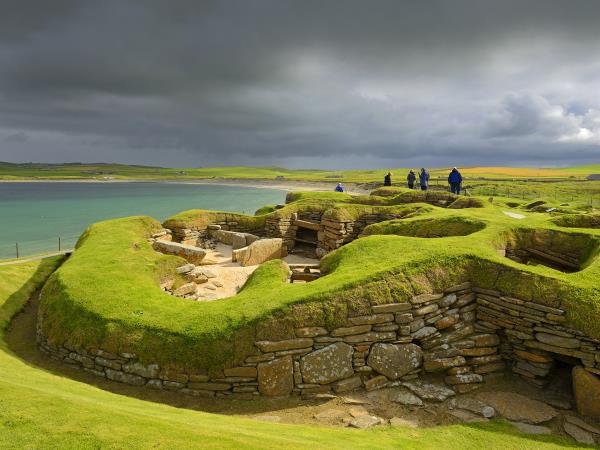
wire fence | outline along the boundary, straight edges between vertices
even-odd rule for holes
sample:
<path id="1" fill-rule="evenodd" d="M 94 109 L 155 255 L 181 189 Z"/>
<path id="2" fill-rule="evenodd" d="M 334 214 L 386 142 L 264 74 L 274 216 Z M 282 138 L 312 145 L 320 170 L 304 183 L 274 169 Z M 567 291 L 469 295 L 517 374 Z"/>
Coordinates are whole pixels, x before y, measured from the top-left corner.
<path id="1" fill-rule="evenodd" d="M 11 243 L 4 243 L 0 244 L 0 259 L 17 259 L 27 257 L 36 256 L 41 254 L 58 252 L 73 249 L 80 235 L 72 235 L 70 236 L 57 236 L 40 239 L 24 240 Z"/>

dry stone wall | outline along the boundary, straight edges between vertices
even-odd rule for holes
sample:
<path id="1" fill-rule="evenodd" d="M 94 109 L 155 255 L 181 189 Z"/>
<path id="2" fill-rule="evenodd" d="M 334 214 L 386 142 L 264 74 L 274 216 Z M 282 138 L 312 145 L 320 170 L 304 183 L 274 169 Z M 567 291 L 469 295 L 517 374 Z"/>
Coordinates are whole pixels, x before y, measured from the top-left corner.
<path id="1" fill-rule="evenodd" d="M 112 354 L 100 349 L 76 349 L 71 347 L 54 345 L 38 332 L 39 346 L 51 356 L 95 374 L 116 381 L 158 389 L 172 390 L 191 395 L 212 397 L 233 396 L 251 397 L 256 395 L 279 396 L 294 394 L 306 396 L 327 392 L 343 392 L 363 387 L 368 390 L 394 385 L 418 386 L 413 383 L 424 372 L 437 372 L 445 375 L 445 382 L 454 388 L 452 392 L 467 392 L 476 388 L 491 373 L 501 371 L 503 367 L 498 350 L 500 339 L 494 334 L 477 332 L 475 325 L 476 296 L 467 282 L 437 294 L 424 294 L 413 297 L 410 302 L 372 305 L 368 315 L 348 316 L 341 326 L 329 330 L 323 327 L 296 327 L 291 335 L 271 340 L 254 341 L 256 352 L 246 357 L 240 365 L 223 369 L 217 377 L 206 372 L 197 373 L 173 372 L 153 364 L 142 364 L 133 353 Z"/>
<path id="2" fill-rule="evenodd" d="M 512 371 L 526 380 L 540 386 L 545 384 L 557 357 L 571 361 L 573 365 L 581 364 L 590 372 L 600 375 L 600 341 L 588 337 L 583 333 L 563 325 L 566 319 L 564 310 L 543 305 L 533 302 L 511 297 L 498 291 L 474 288 L 477 294 L 477 305 L 478 328 L 482 331 L 500 334 L 503 338 L 502 353 L 505 359 L 512 362 Z"/>
<path id="3" fill-rule="evenodd" d="M 403 303 L 373 304 L 360 315 L 346 314 L 342 323 L 331 329 L 320 326 L 285 327 L 287 317 L 276 318 L 267 328 L 274 331 L 256 334 L 261 337 L 253 342 L 255 351 L 237 360 L 236 366 L 194 372 L 176 371 L 153 364 L 142 364 L 134 353 L 111 354 L 101 349 L 78 349 L 70 346 L 52 344 L 38 331 L 39 347 L 52 357 L 102 377 L 129 384 L 181 392 L 188 395 L 208 397 L 239 397 L 299 395 L 309 397 L 323 393 L 340 393 L 362 388 L 372 390 L 390 386 L 403 385 L 420 397 L 440 401 L 452 395 L 473 391 L 488 379 L 503 373 L 508 363 L 514 373 L 539 386 L 544 384 L 557 358 L 567 357 L 584 366 L 588 373 L 600 374 L 600 342 L 564 326 L 566 311 L 507 296 L 500 292 L 474 287 L 467 282 L 447 288 L 444 292 L 420 294 Z M 431 390 L 420 378 L 425 373 L 440 374 L 448 388 Z"/>
<path id="4" fill-rule="evenodd" d="M 319 225 L 319 229 L 317 233 L 317 256 L 321 257 L 345 244 L 357 239 L 366 226 L 388 220 L 403 218 L 403 214 L 380 213 L 366 214 L 361 215 L 357 220 L 344 220 L 331 218 L 324 216 L 322 212 L 318 211 L 303 211 L 288 217 L 271 217 L 267 218 L 266 223 L 265 232 L 268 237 L 275 237 L 282 238 L 285 245 L 289 252 L 294 248 L 296 236 L 298 232 L 297 219 L 304 221 L 311 222 Z"/>
<path id="5" fill-rule="evenodd" d="M 192 226 L 188 228 L 184 227 L 174 227 L 171 229 L 173 240 L 185 244 L 195 246 L 204 239 L 209 238 L 209 232 L 219 230 L 255 235 L 261 236 L 265 235 L 263 227 L 257 227 L 241 221 L 232 214 L 227 214 L 222 217 L 210 222 L 210 224 L 199 226 Z"/>

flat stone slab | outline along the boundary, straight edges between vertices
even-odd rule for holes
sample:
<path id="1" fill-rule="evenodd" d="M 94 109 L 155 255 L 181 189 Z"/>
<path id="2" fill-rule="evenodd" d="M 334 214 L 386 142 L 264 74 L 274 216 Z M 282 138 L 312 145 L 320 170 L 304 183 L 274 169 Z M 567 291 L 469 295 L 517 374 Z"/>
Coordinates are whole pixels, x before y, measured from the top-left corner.
<path id="1" fill-rule="evenodd" d="M 416 381 L 405 382 L 401 384 L 422 399 L 440 402 L 445 400 L 450 397 L 455 396 L 455 392 L 451 389 L 445 386 L 436 384 L 427 383 L 420 380 L 414 380 Z"/>
<path id="2" fill-rule="evenodd" d="M 494 408 L 477 399 L 468 397 L 458 397 L 451 400 L 450 399 L 449 406 L 453 408 L 465 410 L 486 418 L 490 418 L 494 417 L 495 413 Z"/>
<path id="3" fill-rule="evenodd" d="M 564 417 L 565 421 L 594 434 L 596 434 L 600 435 L 600 429 L 583 421 L 583 420 L 575 416 L 565 415 Z"/>
<path id="4" fill-rule="evenodd" d="M 378 417 L 369 415 L 362 415 L 356 418 L 355 418 L 349 422 L 349 426 L 354 428 L 363 429 L 369 428 L 383 423 L 382 419 Z"/>
<path id="5" fill-rule="evenodd" d="M 455 417 L 462 422 L 467 423 L 488 422 L 488 419 L 480 416 L 469 411 L 460 409 L 456 409 L 451 411 L 450 409 L 449 414 Z"/>
<path id="6" fill-rule="evenodd" d="M 504 214 L 512 218 L 517 219 L 524 219 L 527 217 L 521 214 L 511 212 L 503 211 Z"/>
<path id="7" fill-rule="evenodd" d="M 390 395 L 390 400 L 397 403 L 407 406 L 422 406 L 423 402 L 420 398 L 408 390 L 407 389 L 403 389 Z"/>
<path id="8" fill-rule="evenodd" d="M 550 428 L 543 426 L 534 425 L 520 422 L 509 422 L 514 426 L 522 432 L 522 433 L 536 435 L 550 435 L 552 432 Z"/>
<path id="9" fill-rule="evenodd" d="M 179 256 L 194 264 L 199 264 L 203 260 L 206 255 L 206 251 L 201 248 L 169 241 L 155 241 L 153 244 L 153 248 L 161 253 Z"/>
<path id="10" fill-rule="evenodd" d="M 540 401 L 531 399 L 522 395 L 516 393 L 499 391 L 500 392 L 482 392 L 476 395 L 477 399 L 491 406 L 503 417 L 511 421 L 522 422 L 532 424 L 536 424 L 546 422 L 557 416 L 558 412 L 552 407 Z"/>
<path id="11" fill-rule="evenodd" d="M 563 426 L 565 432 L 579 443 L 590 445 L 594 445 L 595 443 L 593 435 L 589 432 L 571 423 L 565 422 Z"/>

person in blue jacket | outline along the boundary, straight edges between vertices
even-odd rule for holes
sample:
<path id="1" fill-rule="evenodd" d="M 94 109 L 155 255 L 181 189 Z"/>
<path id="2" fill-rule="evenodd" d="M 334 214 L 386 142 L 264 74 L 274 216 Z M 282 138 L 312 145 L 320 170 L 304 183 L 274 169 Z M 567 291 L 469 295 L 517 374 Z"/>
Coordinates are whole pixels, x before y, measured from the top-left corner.
<path id="1" fill-rule="evenodd" d="M 462 179 L 462 177 L 460 173 L 456 167 L 454 167 L 450 173 L 448 177 L 448 182 L 450 185 L 451 192 L 458 195 L 460 194 Z"/>
<path id="2" fill-rule="evenodd" d="M 419 180 L 420 186 L 422 191 L 427 191 L 428 189 L 429 174 L 426 170 L 425 168 L 421 168 L 421 170 L 419 174 Z"/>
<path id="3" fill-rule="evenodd" d="M 409 189 L 414 189 L 414 184 L 416 180 L 416 176 L 413 170 L 411 169 L 408 174 L 407 177 L 407 184 Z"/>
<path id="4" fill-rule="evenodd" d="M 385 175 L 384 180 L 384 186 L 391 186 L 391 176 L 392 176 L 391 172 L 389 172 Z"/>
<path id="5" fill-rule="evenodd" d="M 342 184 L 343 183 L 338 183 L 335 189 L 335 192 L 344 192 L 344 188 Z"/>

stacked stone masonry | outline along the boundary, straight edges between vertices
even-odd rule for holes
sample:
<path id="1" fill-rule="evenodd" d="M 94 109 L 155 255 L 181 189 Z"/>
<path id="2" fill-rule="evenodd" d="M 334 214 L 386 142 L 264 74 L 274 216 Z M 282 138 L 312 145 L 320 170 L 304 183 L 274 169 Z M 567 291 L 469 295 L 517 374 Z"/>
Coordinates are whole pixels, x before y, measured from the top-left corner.
<path id="1" fill-rule="evenodd" d="M 369 390 L 401 385 L 417 390 L 420 376 L 425 373 L 439 373 L 455 393 L 466 393 L 477 389 L 487 379 L 503 373 L 507 365 L 518 375 L 537 385 L 543 385 L 557 357 L 567 356 L 582 364 L 589 372 L 600 374 L 600 342 L 562 325 L 565 319 L 565 311 L 506 296 L 499 292 L 476 288 L 467 282 L 447 289 L 442 293 L 416 295 L 409 302 L 371 305 L 370 315 L 349 316 L 343 326 L 328 330 L 322 327 L 300 327 L 284 339 L 255 341 L 256 353 L 246 357 L 241 366 L 224 368 L 219 376 L 209 376 L 208 372 L 188 373 L 166 370 L 155 364 L 141 364 L 134 353 L 111 354 L 100 349 L 81 349 L 50 344 L 37 327 L 40 348 L 52 357 L 102 377 L 129 384 L 181 392 L 188 395 L 208 397 L 237 397 L 302 395 L 308 397 L 323 393 L 340 393 L 362 388 Z"/>
<path id="2" fill-rule="evenodd" d="M 316 211 L 302 211 L 304 212 L 294 213 L 288 218 L 271 217 L 267 219 L 266 224 L 265 232 L 268 237 L 279 237 L 284 240 L 284 244 L 290 252 L 294 248 L 296 236 L 299 228 L 296 224 L 297 220 L 309 222 L 318 225 L 316 249 L 317 256 L 321 257 L 329 252 L 338 248 L 345 244 L 357 239 L 366 226 L 384 221 L 403 217 L 403 214 L 388 214 L 384 213 L 370 214 L 363 214 L 356 220 L 336 220 L 329 218 L 323 216 L 322 212 Z"/>
<path id="3" fill-rule="evenodd" d="M 196 246 L 202 241 L 212 237 L 211 235 L 217 230 L 231 231 L 233 232 L 249 234 L 260 236 L 264 236 L 264 230 L 253 228 L 247 225 L 243 225 L 234 217 L 230 218 L 226 217 L 222 220 L 216 221 L 207 226 L 187 228 L 174 228 L 171 230 L 174 241 L 189 245 Z"/>

